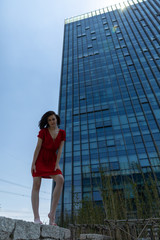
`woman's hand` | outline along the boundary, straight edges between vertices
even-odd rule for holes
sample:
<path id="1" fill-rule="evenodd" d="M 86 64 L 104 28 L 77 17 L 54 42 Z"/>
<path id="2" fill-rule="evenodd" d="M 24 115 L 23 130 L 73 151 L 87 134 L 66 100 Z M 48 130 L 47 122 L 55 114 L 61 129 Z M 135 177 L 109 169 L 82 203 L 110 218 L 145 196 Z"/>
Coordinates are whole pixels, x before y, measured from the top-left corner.
<path id="1" fill-rule="evenodd" d="M 33 174 L 33 171 L 36 172 L 36 165 L 34 163 L 31 167 L 31 174 Z"/>
<path id="2" fill-rule="evenodd" d="M 55 170 L 54 168 L 55 172 L 57 169 L 61 170 L 59 164 L 60 163 L 56 163 L 55 166 Z"/>

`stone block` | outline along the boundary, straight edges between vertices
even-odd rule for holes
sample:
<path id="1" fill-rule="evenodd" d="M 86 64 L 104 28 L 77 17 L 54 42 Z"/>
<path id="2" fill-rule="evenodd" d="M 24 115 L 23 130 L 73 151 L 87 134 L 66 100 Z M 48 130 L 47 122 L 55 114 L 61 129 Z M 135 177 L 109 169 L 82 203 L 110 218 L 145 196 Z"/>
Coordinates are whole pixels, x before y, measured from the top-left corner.
<path id="1" fill-rule="evenodd" d="M 36 240 L 40 238 L 40 224 L 35 224 L 31 222 L 28 222 L 20 220 L 16 220 L 16 224 L 14 233 L 13 240 Z"/>
<path id="2" fill-rule="evenodd" d="M 0 217 L 0 240 L 10 240 L 10 237 L 14 230 L 15 226 L 15 220 L 3 217 Z"/>
<path id="3" fill-rule="evenodd" d="M 54 240 L 66 240 L 70 238 L 71 234 L 69 229 L 62 228 L 57 226 L 54 226 L 42 225 L 41 233 L 41 237 L 46 239 L 47 238 L 52 238 Z"/>
<path id="4" fill-rule="evenodd" d="M 0 217 L 0 240 L 48 240 L 69 240 L 71 235 L 71 233 L 69 229 L 62 228 L 57 226 L 53 226 L 45 225 L 35 224 L 32 222 L 28 222 L 21 220 L 16 220 L 3 217 Z"/>
<path id="5" fill-rule="evenodd" d="M 57 239 L 59 240 L 60 238 L 60 233 L 59 228 L 60 227 L 56 226 L 42 225 L 41 232 L 41 237 L 44 238 L 48 238 Z"/>
<path id="6" fill-rule="evenodd" d="M 41 239 L 37 239 L 40 240 L 53 240 L 53 238 L 39 238 Z"/>
<path id="7" fill-rule="evenodd" d="M 71 231 L 68 229 L 60 227 L 59 231 L 60 233 L 60 240 L 64 240 L 62 239 L 66 240 L 64 239 L 70 239 L 71 235 Z"/>

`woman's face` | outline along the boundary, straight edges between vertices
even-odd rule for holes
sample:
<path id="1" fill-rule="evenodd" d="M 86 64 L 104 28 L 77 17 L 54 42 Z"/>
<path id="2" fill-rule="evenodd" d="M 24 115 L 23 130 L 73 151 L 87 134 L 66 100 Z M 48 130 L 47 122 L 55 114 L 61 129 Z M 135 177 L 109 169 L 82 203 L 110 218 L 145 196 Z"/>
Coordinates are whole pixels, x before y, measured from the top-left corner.
<path id="1" fill-rule="evenodd" d="M 57 120 L 55 115 L 54 114 L 48 117 L 48 123 L 49 127 L 56 127 L 57 125 Z"/>

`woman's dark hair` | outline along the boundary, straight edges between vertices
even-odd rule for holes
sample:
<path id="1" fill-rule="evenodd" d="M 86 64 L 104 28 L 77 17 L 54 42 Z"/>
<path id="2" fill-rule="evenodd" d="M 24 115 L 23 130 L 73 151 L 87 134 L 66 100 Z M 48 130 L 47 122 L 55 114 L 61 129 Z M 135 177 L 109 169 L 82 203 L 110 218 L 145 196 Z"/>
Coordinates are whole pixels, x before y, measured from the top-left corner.
<path id="1" fill-rule="evenodd" d="M 53 111 L 49 111 L 47 112 L 42 116 L 40 121 L 39 122 L 39 127 L 40 129 L 47 128 L 49 126 L 48 123 L 48 117 L 52 115 L 55 115 L 57 120 L 57 125 L 60 125 L 60 117 Z"/>

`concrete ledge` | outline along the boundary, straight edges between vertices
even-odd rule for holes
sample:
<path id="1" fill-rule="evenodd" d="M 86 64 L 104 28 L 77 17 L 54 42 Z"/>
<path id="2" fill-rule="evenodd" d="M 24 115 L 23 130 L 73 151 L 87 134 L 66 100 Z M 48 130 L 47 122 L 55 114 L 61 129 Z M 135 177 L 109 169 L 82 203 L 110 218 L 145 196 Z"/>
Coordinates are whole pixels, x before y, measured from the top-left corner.
<path id="1" fill-rule="evenodd" d="M 80 240 L 110 240 L 113 238 L 104 235 L 96 234 L 80 234 Z"/>
<path id="2" fill-rule="evenodd" d="M 65 240 L 70 239 L 71 235 L 70 230 L 56 226 L 52 226 L 46 225 L 35 224 L 31 222 L 26 222 L 26 221 L 10 219 L 11 218 L 0 217 L 0 240 L 48 240 Z"/>

